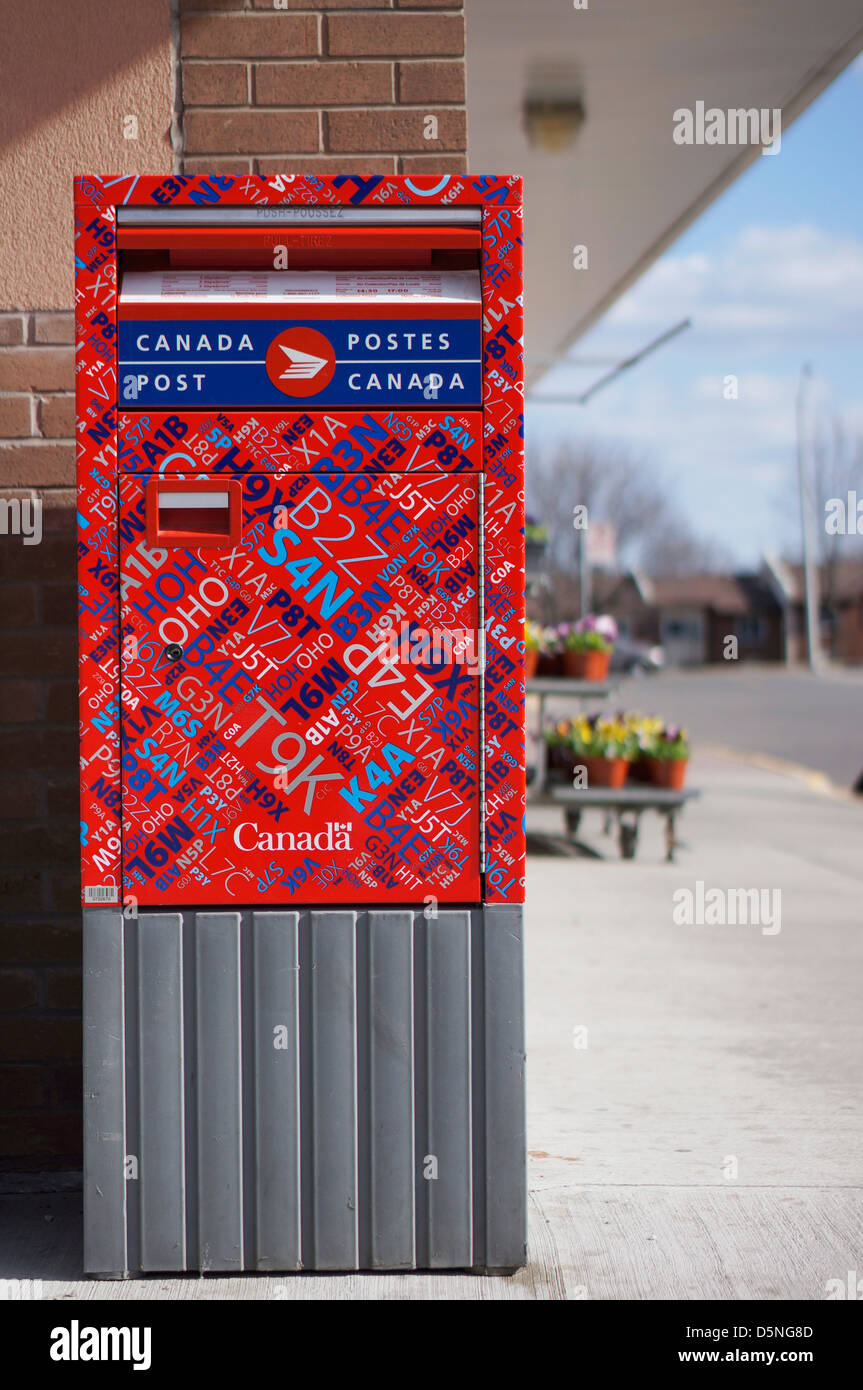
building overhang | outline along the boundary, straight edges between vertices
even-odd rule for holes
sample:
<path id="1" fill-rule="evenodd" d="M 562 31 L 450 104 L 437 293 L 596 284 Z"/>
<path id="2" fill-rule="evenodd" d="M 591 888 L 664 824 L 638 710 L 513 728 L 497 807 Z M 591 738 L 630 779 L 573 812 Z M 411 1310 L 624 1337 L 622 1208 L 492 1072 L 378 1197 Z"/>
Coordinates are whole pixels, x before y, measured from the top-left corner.
<path id="1" fill-rule="evenodd" d="M 675 144 L 675 111 L 702 104 L 722 110 L 781 110 L 783 131 L 863 48 L 863 15 L 856 0 L 651 0 L 627 4 L 586 1 L 580 9 L 567 0 L 467 0 L 469 167 L 480 172 L 516 172 L 524 175 L 528 384 L 534 382 L 583 334 L 709 204 L 761 154 L 760 145 Z M 587 247 L 588 269 L 573 269 L 574 247 Z"/>

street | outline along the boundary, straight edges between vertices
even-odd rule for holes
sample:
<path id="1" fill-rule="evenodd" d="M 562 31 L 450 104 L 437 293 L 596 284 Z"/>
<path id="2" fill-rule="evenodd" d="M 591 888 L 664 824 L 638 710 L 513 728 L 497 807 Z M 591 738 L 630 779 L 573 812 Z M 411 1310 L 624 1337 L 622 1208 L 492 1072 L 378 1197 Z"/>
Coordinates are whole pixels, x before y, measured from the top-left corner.
<path id="1" fill-rule="evenodd" d="M 824 773 L 839 786 L 852 787 L 863 769 L 863 675 L 841 670 L 817 679 L 801 668 L 789 670 L 775 665 L 730 664 L 689 670 L 671 669 L 656 676 L 625 680 L 614 703 L 663 715 L 667 720 L 687 726 L 695 743 L 708 743 L 784 759 Z"/>

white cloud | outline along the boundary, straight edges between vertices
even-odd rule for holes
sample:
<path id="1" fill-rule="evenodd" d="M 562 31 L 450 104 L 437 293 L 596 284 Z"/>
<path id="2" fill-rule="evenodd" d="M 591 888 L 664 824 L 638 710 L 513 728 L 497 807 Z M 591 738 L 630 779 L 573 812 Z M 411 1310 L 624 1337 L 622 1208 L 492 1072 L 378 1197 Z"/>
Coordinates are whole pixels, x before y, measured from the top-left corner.
<path id="1" fill-rule="evenodd" d="M 738 398 L 728 400 L 723 393 L 724 373 L 700 373 L 691 377 L 625 379 L 594 398 L 583 418 L 586 429 L 598 424 L 633 441 L 660 445 L 664 455 L 679 451 L 681 458 L 697 447 L 703 454 L 720 454 L 731 467 L 738 458 L 743 461 L 760 449 L 787 451 L 794 446 L 796 377 L 741 370 L 738 374 Z"/>
<path id="2" fill-rule="evenodd" d="M 667 253 L 578 345 L 575 356 L 622 359 L 680 320 L 690 317 L 693 327 L 599 392 L 582 412 L 545 410 L 531 417 L 529 427 L 548 439 L 567 432 L 626 441 L 645 458 L 645 467 L 659 472 L 697 530 L 725 541 L 745 563 L 754 563 L 763 548 L 785 549 L 797 541 L 786 498 L 795 494 L 796 402 L 802 362 L 813 361 L 820 370 L 807 387 L 807 411 L 811 417 L 842 413 L 848 430 L 863 429 L 863 401 L 860 326 L 863 316 L 863 240 L 831 233 L 807 222 L 783 226 L 750 225 L 716 252 Z M 582 390 L 603 374 L 602 366 L 551 372 L 540 387 L 546 393 Z M 730 373 L 738 377 L 739 398 L 726 401 L 722 385 Z"/>
<path id="3" fill-rule="evenodd" d="M 586 410 L 562 412 L 553 420 L 550 411 L 529 418 L 528 429 L 553 439 L 565 432 L 625 442 L 645 460 L 645 468 L 663 478 L 668 495 L 677 500 L 696 532 L 721 541 L 743 563 L 755 564 L 763 548 L 783 548 L 786 520 L 777 502 L 783 488 L 794 486 L 796 374 L 740 371 L 738 400 L 724 399 L 722 373 L 700 371 L 659 376 L 645 367 L 642 376 L 635 372 L 596 396 Z"/>
<path id="4" fill-rule="evenodd" d="M 615 305 L 596 334 L 604 338 L 606 330 L 666 327 L 680 318 L 691 317 L 698 328 L 719 335 L 762 335 L 771 347 L 779 334 L 801 333 L 809 338 L 859 336 L 863 299 L 863 240 L 833 235 L 809 223 L 781 227 L 751 226 L 743 230 L 724 250 L 714 254 L 666 255 Z"/>

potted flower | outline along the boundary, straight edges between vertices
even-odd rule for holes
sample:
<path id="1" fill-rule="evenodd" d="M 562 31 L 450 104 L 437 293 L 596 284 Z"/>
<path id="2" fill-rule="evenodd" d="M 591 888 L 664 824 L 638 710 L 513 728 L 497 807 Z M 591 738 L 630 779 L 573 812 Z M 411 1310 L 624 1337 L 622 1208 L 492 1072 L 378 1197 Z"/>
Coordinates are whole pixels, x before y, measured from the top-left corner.
<path id="1" fill-rule="evenodd" d="M 653 743 L 664 728 L 663 721 L 655 716 L 644 716 L 638 713 L 632 713 L 627 716 L 633 737 L 633 755 L 628 773 L 629 781 L 637 783 L 650 783 L 651 779 L 649 760 Z"/>
<path id="2" fill-rule="evenodd" d="M 548 747 L 548 763 L 550 771 L 568 780 L 574 777 L 577 770 L 583 768 L 587 786 L 619 788 L 623 786 L 633 749 L 633 736 L 623 716 L 580 715 L 573 721 L 556 725 L 546 736 Z"/>
<path id="3" fill-rule="evenodd" d="M 590 614 L 571 627 L 563 625 L 567 630 L 562 634 L 564 670 L 566 675 L 590 681 L 603 681 L 608 675 L 611 655 L 617 636 L 617 626 L 613 619 L 606 615 L 598 616 Z"/>
<path id="4" fill-rule="evenodd" d="M 528 619 L 525 624 L 525 679 L 530 679 L 536 675 L 543 637 L 543 631 L 540 625 Z"/>
<path id="5" fill-rule="evenodd" d="M 690 755 L 690 747 L 686 730 L 676 725 L 664 725 L 649 742 L 646 760 L 650 780 L 653 785 L 679 791 L 684 785 L 687 767 Z"/>
<path id="6" fill-rule="evenodd" d="M 616 788 L 623 787 L 634 750 L 634 739 L 623 715 L 601 716 L 586 716 L 576 723 L 573 742 L 574 768 L 584 767 L 588 786 Z"/>

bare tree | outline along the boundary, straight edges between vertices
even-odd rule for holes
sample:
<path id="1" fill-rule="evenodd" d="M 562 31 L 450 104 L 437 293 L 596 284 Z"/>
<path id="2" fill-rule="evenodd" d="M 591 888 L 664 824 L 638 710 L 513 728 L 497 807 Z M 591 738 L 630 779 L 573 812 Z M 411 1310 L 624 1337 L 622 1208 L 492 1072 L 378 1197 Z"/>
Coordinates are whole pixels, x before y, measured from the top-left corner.
<path id="1" fill-rule="evenodd" d="M 841 416 L 835 415 L 827 419 L 821 418 L 816 421 L 811 451 L 811 465 L 810 480 L 818 549 L 817 554 L 822 568 L 823 582 L 822 598 L 832 612 L 835 606 L 839 562 L 854 553 L 854 558 L 859 558 L 862 537 L 856 534 L 829 533 L 825 523 L 828 504 L 835 499 L 846 505 L 849 494 L 855 493 L 863 499 L 863 436 L 851 434 Z"/>
<path id="2" fill-rule="evenodd" d="M 549 540 L 541 598 L 537 605 L 546 621 L 578 612 L 577 551 L 572 512 L 579 505 L 587 507 L 589 522 L 604 521 L 615 528 L 619 564 L 653 573 L 677 573 L 717 569 L 730 566 L 729 556 L 697 536 L 668 501 L 661 485 L 656 482 L 653 461 L 624 444 L 586 439 L 562 442 L 552 451 L 534 451 L 528 458 L 528 509 L 547 529 Z"/>
<path id="3" fill-rule="evenodd" d="M 809 456 L 809 485 L 818 562 L 826 566 L 835 564 L 841 553 L 857 550 L 863 543 L 863 535 L 828 534 L 825 523 L 828 503 L 831 499 L 841 499 L 844 503 L 851 491 L 863 499 L 863 435 L 851 428 L 841 415 L 820 413 L 814 421 Z M 789 554 L 795 559 L 800 560 L 799 530 L 801 521 L 795 462 L 793 482 L 783 481 L 779 495 L 783 510 L 796 524 L 798 530 L 789 547 Z"/>
<path id="4" fill-rule="evenodd" d="M 662 518 L 662 525 L 652 529 L 645 539 L 642 549 L 641 566 L 647 574 L 676 575 L 727 572 L 735 569 L 733 557 L 721 544 L 697 535 L 690 527 L 669 508 Z"/>
<path id="5" fill-rule="evenodd" d="M 572 568 L 575 552 L 573 514 L 575 506 L 586 506 L 590 520 L 609 522 L 615 527 L 619 555 L 634 561 L 643 537 L 659 523 L 665 507 L 662 491 L 649 478 L 650 464 L 623 445 L 589 440 L 562 441 L 552 453 L 532 453 L 528 462 L 528 506 L 549 532 L 549 565 L 560 568 Z"/>
<path id="6" fill-rule="evenodd" d="M 863 548 L 863 536 L 847 528 L 833 533 L 827 530 L 828 503 L 837 499 L 846 509 L 850 493 L 863 500 L 863 435 L 838 414 L 821 411 L 816 415 L 812 426 L 808 454 L 808 486 L 814 541 L 814 554 L 819 573 L 819 608 L 821 616 L 829 619 L 834 657 L 839 608 L 840 568 L 843 562 L 850 560 L 859 562 Z M 779 504 L 791 523 L 790 560 L 800 563 L 802 558 L 800 500 L 795 471 L 781 488 Z"/>

